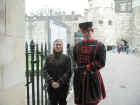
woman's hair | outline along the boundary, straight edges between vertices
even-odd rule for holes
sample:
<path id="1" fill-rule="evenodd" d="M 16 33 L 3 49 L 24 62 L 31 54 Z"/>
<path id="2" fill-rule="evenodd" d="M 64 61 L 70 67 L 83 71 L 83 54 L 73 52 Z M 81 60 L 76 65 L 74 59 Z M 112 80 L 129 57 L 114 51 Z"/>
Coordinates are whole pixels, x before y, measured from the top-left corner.
<path id="1" fill-rule="evenodd" d="M 63 42 L 61 39 L 56 39 L 53 43 L 53 53 L 55 56 L 51 56 L 50 63 L 54 63 L 55 62 L 55 58 L 54 57 L 60 54 L 63 52 L 63 47 L 62 48 L 62 51 L 58 53 L 57 54 L 54 48 L 55 43 L 60 42 L 62 43 L 62 46 L 63 46 Z"/>
<path id="2" fill-rule="evenodd" d="M 62 46 L 63 45 L 63 41 L 61 39 L 57 39 L 52 43 L 55 44 L 57 42 L 62 42 Z"/>

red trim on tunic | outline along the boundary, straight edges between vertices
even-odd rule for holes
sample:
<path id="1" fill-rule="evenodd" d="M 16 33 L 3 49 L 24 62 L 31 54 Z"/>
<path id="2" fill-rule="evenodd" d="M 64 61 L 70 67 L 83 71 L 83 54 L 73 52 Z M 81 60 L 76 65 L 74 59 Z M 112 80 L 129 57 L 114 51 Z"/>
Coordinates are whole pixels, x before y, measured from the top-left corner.
<path id="1" fill-rule="evenodd" d="M 96 46 L 96 48 L 94 52 L 94 59 L 95 59 L 98 47 L 99 43 L 97 43 Z M 95 62 L 92 62 L 93 67 L 97 66 L 95 64 Z"/>
<path id="2" fill-rule="evenodd" d="M 102 83 L 100 75 L 100 73 L 101 72 L 97 71 L 97 76 L 99 81 L 100 93 L 100 99 L 102 100 L 103 99 L 102 90 L 102 84 L 101 86 Z"/>
<path id="3" fill-rule="evenodd" d="M 89 56 L 80 55 L 80 56 L 79 60 L 80 58 L 80 63 L 83 63 L 84 60 L 84 63 L 89 63 L 90 59 L 89 61 Z"/>
<path id="4" fill-rule="evenodd" d="M 85 45 L 87 46 L 82 46 L 80 50 L 83 54 L 84 53 L 90 54 L 92 50 L 92 48 L 93 47 L 89 46 Z"/>
<path id="5" fill-rule="evenodd" d="M 94 59 L 95 59 L 98 47 L 99 43 L 99 41 L 96 45 L 96 49 L 94 53 Z"/>
<path id="6" fill-rule="evenodd" d="M 94 40 L 95 39 L 91 38 L 88 40 L 81 40 L 84 42 L 93 42 Z"/>
<path id="7" fill-rule="evenodd" d="M 95 60 L 97 50 L 98 48 L 99 43 L 97 43 L 96 46 L 96 48 L 94 52 L 94 58 Z M 93 65 L 94 68 L 96 66 L 96 62 L 98 61 L 90 63 Z"/>
<path id="8" fill-rule="evenodd" d="M 88 72 L 90 69 L 90 64 L 87 64 L 86 68 Z"/>
<path id="9" fill-rule="evenodd" d="M 93 100 L 95 101 L 91 100 L 93 101 L 88 101 L 88 103 L 98 103 L 102 100 L 98 99 L 100 100 Z"/>
<path id="10" fill-rule="evenodd" d="M 95 66 L 94 62 L 92 62 L 93 68 Z"/>
<path id="11" fill-rule="evenodd" d="M 95 61 L 95 64 L 100 67 L 102 67 L 102 66 L 99 62 Z"/>
<path id="12" fill-rule="evenodd" d="M 104 91 L 105 93 L 105 87 L 104 89 L 103 81 L 102 81 L 100 72 L 99 71 L 99 76 L 101 83 L 101 90 L 103 87 Z M 104 98 L 102 94 L 102 99 L 106 98 L 105 97 Z"/>
<path id="13" fill-rule="evenodd" d="M 78 58 L 78 47 L 79 43 L 77 43 L 76 46 L 76 54 Z M 78 59 L 76 59 L 77 61 L 78 63 Z"/>

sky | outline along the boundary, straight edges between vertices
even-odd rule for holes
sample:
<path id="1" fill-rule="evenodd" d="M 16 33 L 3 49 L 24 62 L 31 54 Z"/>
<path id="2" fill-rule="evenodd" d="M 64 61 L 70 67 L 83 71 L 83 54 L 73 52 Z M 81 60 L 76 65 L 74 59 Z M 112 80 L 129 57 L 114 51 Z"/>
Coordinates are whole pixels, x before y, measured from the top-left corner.
<path id="1" fill-rule="evenodd" d="M 25 5 L 26 13 L 29 13 L 30 11 L 34 11 L 40 8 L 49 7 L 49 8 L 53 8 L 63 10 L 67 11 L 65 12 L 67 13 L 71 13 L 71 11 L 75 11 L 75 13 L 80 13 L 82 14 L 85 8 L 86 10 L 88 7 L 88 0 L 25 0 Z"/>

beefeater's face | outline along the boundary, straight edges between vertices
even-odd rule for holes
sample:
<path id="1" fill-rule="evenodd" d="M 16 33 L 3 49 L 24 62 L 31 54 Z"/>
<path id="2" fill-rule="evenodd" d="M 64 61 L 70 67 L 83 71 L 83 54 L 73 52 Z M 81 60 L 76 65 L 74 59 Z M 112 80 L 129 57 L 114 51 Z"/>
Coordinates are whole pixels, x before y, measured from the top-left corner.
<path id="1" fill-rule="evenodd" d="M 84 39 L 86 40 L 90 39 L 91 35 L 90 36 L 90 31 L 86 31 L 80 30 Z"/>

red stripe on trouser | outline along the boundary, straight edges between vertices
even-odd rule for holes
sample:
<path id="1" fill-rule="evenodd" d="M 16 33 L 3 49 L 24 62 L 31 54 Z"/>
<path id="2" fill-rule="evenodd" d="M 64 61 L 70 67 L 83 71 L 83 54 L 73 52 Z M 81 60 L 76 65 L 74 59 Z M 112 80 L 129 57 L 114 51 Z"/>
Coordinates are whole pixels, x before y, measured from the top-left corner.
<path id="1" fill-rule="evenodd" d="M 101 84 L 102 84 L 101 81 L 100 76 L 100 72 L 97 72 L 98 79 L 99 81 L 100 91 L 100 95 L 101 97 L 99 98 L 103 99 L 102 91 Z"/>

